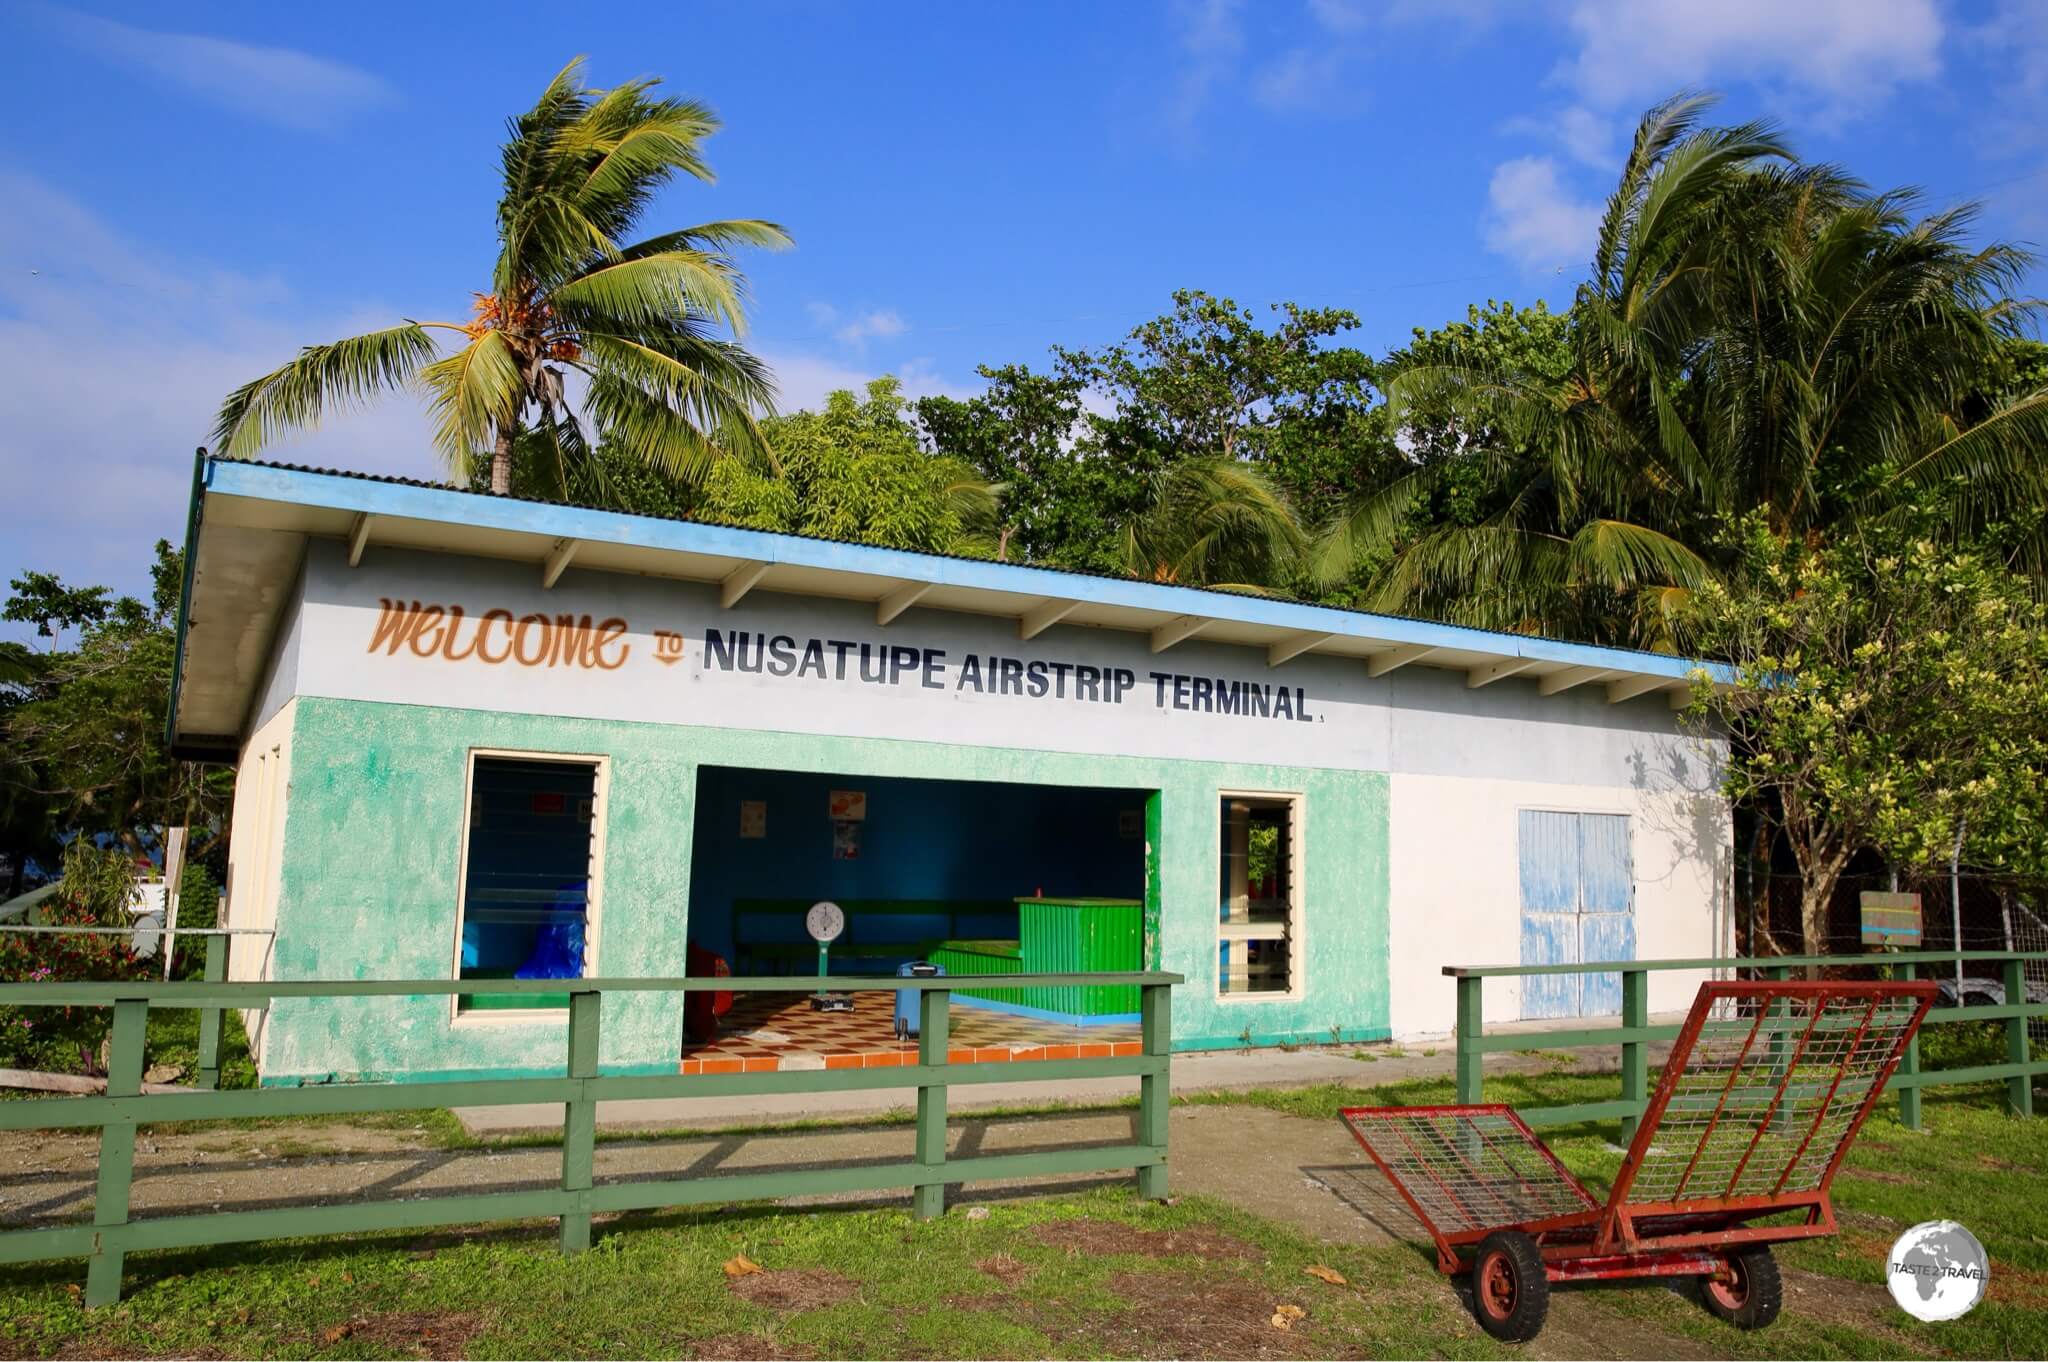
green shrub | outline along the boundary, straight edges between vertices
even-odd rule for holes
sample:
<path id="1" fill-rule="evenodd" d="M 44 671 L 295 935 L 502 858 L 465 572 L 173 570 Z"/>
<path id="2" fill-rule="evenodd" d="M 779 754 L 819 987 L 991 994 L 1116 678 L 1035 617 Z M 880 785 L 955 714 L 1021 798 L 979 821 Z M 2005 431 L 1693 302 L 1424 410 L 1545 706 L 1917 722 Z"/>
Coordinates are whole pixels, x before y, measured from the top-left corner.
<path id="1" fill-rule="evenodd" d="M 92 1074 L 104 1073 L 101 1052 L 111 1024 L 111 1009 L 95 1007 L 39 1008 L 0 1008 L 0 1066 Z M 0 932 L 0 982 L 135 980 L 149 976 L 152 962 L 137 959 L 127 934 L 56 934 Z M 100 849 L 79 838 L 66 849 L 62 889 L 42 906 L 43 926 L 127 927 L 127 902 L 134 871 L 128 853 L 117 849 Z"/>

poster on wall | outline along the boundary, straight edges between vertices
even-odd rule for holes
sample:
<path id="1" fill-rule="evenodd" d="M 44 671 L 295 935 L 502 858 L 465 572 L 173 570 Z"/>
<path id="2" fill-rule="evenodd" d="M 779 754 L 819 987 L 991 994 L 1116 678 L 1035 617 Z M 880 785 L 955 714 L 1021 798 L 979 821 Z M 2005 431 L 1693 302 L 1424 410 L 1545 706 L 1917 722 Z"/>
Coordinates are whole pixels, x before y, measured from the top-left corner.
<path id="1" fill-rule="evenodd" d="M 767 806 L 766 801 L 742 800 L 740 806 L 740 821 L 739 836 L 743 839 L 762 839 L 766 838 Z"/>
<path id="2" fill-rule="evenodd" d="M 865 820 L 866 813 L 866 796 L 864 791 L 852 791 L 834 790 L 829 793 L 828 816 L 834 820 L 853 821 Z"/>
<path id="3" fill-rule="evenodd" d="M 834 820 L 833 825 L 833 860 L 855 860 L 860 858 L 862 823 L 850 820 Z"/>

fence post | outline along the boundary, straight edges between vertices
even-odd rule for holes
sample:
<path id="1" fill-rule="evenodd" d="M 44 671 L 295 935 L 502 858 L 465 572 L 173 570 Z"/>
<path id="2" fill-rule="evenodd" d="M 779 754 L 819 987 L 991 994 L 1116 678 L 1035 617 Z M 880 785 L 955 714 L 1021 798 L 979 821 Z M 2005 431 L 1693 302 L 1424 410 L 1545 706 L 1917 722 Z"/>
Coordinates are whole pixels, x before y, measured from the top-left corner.
<path id="1" fill-rule="evenodd" d="M 1170 988 L 1163 984 L 1148 984 L 1141 989 L 1141 1034 L 1143 1055 L 1160 1060 L 1158 1072 L 1147 1072 L 1141 1077 L 1138 1143 L 1150 1146 L 1162 1161 L 1138 1169 L 1138 1191 L 1141 1198 L 1164 1201 L 1168 1196 L 1169 1170 L 1166 1162 L 1170 1103 Z"/>
<path id="2" fill-rule="evenodd" d="M 102 1127 L 95 1199 L 93 1253 L 89 1260 L 85 1302 L 88 1307 L 110 1306 L 119 1300 L 125 1252 L 118 1235 L 110 1246 L 105 1231 L 128 1224 L 136 1129 L 133 1116 L 109 1118 Z M 106 1091 L 109 1097 L 134 1097 L 140 1093 L 144 1061 L 148 1004 L 146 999 L 120 999 L 114 1004 Z"/>
<path id="3" fill-rule="evenodd" d="M 1483 1073 L 1483 1053 L 1475 1046 L 1483 1031 L 1482 989 L 1484 976 L 1460 975 L 1456 979 L 1455 1079 L 1456 1101 L 1461 1104 L 1475 1104 L 1482 1101 Z"/>
<path id="4" fill-rule="evenodd" d="M 223 1008 L 216 1004 L 200 1009 L 196 1086 L 204 1091 L 218 1088 L 223 1020 Z M 206 936 L 203 977 L 206 982 L 222 982 L 226 977 L 227 954 L 230 938 L 217 932 Z"/>
<path id="5" fill-rule="evenodd" d="M 1922 1130 L 1922 1114 L 1921 1089 L 1916 1085 L 1899 1088 L 1899 1118 L 1902 1126 L 1912 1130 Z M 1897 1070 L 1899 1074 L 1916 1077 L 1920 1074 L 1920 1047 L 1919 1034 L 1917 1028 L 1906 1047 Z M 1903 981 L 1911 981 L 1919 976 L 1919 968 L 1917 962 L 1902 962 L 1896 966 Z"/>
<path id="6" fill-rule="evenodd" d="M 588 1095 L 587 1082 L 578 1082 L 576 1095 L 565 1103 L 561 1187 L 566 1192 L 585 1192 L 593 1186 L 596 1101 Z M 571 1080 L 588 1080 L 597 1077 L 602 994 L 594 991 L 572 991 L 569 1001 L 567 1074 Z M 560 1249 L 565 1254 L 576 1254 L 590 1247 L 592 1218 L 587 1210 L 566 1211 L 560 1218 Z"/>
<path id="7" fill-rule="evenodd" d="M 2006 1019 L 2007 1037 L 2007 1061 L 2014 1064 L 2027 1064 L 2030 1059 L 2028 1017 L 2014 1016 Z M 2030 1118 L 2033 1114 L 2032 1074 L 2022 1073 L 2007 1079 L 2008 1114 Z M 2003 962 L 2004 998 L 2008 1005 L 2025 1006 L 2028 1001 L 2023 961 L 2014 957 Z"/>
<path id="8" fill-rule="evenodd" d="M 920 1082 L 917 1098 L 915 1159 L 923 1168 L 928 1180 L 918 1182 L 913 1191 L 913 1215 L 919 1219 L 935 1218 L 944 1214 L 946 1186 L 942 1176 L 946 1157 L 947 1091 L 944 1081 Z M 919 1063 L 927 1069 L 946 1065 L 949 1042 L 949 990 L 929 989 L 920 996 Z"/>
<path id="9" fill-rule="evenodd" d="M 1647 1099 L 1647 1046 L 1642 1040 L 1624 1042 L 1621 1048 L 1622 1099 L 1635 1104 L 1635 1111 L 1621 1119 L 1621 1141 L 1625 1146 L 1634 1139 Z M 1647 970 L 1622 970 L 1622 1024 L 1624 1028 L 1645 1028 L 1648 1024 L 1647 997 Z"/>

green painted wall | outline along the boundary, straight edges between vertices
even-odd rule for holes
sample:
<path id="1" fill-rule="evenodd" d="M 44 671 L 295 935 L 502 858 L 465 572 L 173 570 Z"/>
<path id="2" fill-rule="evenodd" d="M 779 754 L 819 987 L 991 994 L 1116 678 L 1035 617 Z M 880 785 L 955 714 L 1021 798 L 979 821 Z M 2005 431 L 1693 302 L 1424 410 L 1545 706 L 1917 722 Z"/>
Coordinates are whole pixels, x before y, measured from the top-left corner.
<path id="1" fill-rule="evenodd" d="M 701 763 L 848 774 L 1159 789 L 1160 967 L 1187 975 L 1173 1002 L 1175 1048 L 1215 1048 L 1286 1040 L 1375 1039 L 1388 1034 L 1388 780 L 1381 773 L 1025 751 L 657 724 L 611 722 L 302 697 L 296 711 L 274 967 L 277 979 L 448 978 L 452 971 L 466 760 L 472 747 L 606 756 L 611 760 L 596 972 L 609 976 L 678 976 L 684 968 L 696 767 Z M 280 1000 L 267 1034 L 266 1082 L 561 1071 L 562 1022 L 550 1019 L 451 1019 L 446 999 Z M 1223 1001 L 1215 993 L 1219 790 L 1300 791 L 1306 796 L 1304 990 L 1296 999 Z M 643 995 L 606 1000 L 601 1061 L 607 1072 L 672 1069 L 680 1036 L 680 996 Z"/>

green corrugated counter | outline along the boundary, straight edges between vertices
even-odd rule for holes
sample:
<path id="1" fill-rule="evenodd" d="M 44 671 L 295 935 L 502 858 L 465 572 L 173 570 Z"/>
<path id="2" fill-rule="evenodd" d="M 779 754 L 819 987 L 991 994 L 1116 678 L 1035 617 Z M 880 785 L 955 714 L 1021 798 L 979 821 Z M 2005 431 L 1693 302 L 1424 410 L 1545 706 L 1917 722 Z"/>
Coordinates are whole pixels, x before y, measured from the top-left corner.
<path id="1" fill-rule="evenodd" d="M 1138 970 L 1142 954 L 1142 903 L 1138 900 L 1036 896 L 1018 898 L 1019 941 L 948 941 L 930 957 L 950 974 L 1114 972 Z M 963 990 L 959 997 L 984 999 L 1028 1014 L 1080 1019 L 1130 1016 L 1139 1010 L 1138 991 L 1133 987 L 1083 985 L 1011 990 Z"/>

